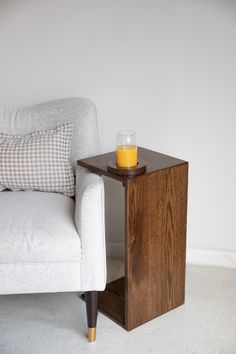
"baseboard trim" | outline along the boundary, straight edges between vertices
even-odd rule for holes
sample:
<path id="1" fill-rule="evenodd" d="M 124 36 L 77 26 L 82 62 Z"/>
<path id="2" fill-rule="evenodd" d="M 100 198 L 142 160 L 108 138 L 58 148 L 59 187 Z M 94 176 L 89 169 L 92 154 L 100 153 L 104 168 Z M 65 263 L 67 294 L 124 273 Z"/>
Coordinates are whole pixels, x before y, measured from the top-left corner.
<path id="1" fill-rule="evenodd" d="M 207 249 L 202 249 L 188 248 L 187 251 L 187 255 L 186 260 L 187 264 L 198 265 L 204 265 L 215 266 L 231 268 L 236 268 L 236 252 L 226 251 L 213 250 Z"/>
<path id="2" fill-rule="evenodd" d="M 223 267 L 232 268 L 236 268 L 236 252 L 206 249 L 188 248 L 187 250 L 186 263 L 192 265 L 205 265 Z M 107 256 L 111 258 L 124 258 L 124 244 L 115 242 L 106 242 L 107 250 Z"/>

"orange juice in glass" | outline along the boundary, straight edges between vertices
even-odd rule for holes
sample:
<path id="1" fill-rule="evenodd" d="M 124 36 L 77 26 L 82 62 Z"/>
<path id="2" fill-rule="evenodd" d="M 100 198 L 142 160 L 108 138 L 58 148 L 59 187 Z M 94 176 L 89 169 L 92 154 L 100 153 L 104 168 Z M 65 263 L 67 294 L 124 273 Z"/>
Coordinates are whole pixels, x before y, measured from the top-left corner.
<path id="1" fill-rule="evenodd" d="M 116 163 L 118 167 L 125 168 L 129 168 L 137 166 L 137 149 L 135 132 L 131 131 L 120 131 L 117 136 L 116 151 Z"/>

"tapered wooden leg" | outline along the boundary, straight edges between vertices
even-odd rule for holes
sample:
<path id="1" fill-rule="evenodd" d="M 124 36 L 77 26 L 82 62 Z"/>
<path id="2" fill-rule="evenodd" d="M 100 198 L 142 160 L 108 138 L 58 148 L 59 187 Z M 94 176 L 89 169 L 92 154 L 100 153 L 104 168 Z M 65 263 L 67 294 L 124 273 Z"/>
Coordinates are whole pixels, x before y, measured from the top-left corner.
<path id="1" fill-rule="evenodd" d="M 91 342 L 95 342 L 96 338 L 96 326 L 97 322 L 98 304 L 98 292 L 96 291 L 89 291 L 85 293 L 86 309 L 87 314 L 88 334 L 88 341 Z"/>

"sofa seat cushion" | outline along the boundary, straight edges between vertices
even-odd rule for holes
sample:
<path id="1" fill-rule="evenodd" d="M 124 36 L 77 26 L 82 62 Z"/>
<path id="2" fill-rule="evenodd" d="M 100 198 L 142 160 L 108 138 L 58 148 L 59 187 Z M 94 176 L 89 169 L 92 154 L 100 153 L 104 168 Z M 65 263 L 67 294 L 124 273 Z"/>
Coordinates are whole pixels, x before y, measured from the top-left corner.
<path id="1" fill-rule="evenodd" d="M 71 262 L 76 262 L 80 261 L 81 249 L 80 239 L 76 229 L 74 221 L 75 205 L 74 200 L 61 194 L 41 192 L 24 192 L 26 191 L 16 192 L 6 191 L 0 193 L 0 264 L 7 263 L 34 263 Z"/>

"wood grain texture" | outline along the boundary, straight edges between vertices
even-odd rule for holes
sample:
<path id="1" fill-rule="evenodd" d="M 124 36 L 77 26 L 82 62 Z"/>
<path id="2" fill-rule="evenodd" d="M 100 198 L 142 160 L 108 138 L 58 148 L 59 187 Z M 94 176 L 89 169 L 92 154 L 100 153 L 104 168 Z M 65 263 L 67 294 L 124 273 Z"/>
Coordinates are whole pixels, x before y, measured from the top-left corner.
<path id="1" fill-rule="evenodd" d="M 126 188 L 126 310 L 126 328 L 130 330 L 184 303 L 185 283 L 186 234 L 187 194 L 188 163 L 166 169 L 147 176 L 141 176 L 127 182 Z"/>
<path id="2" fill-rule="evenodd" d="M 173 157 L 149 150 L 138 146 L 138 159 L 144 160 L 147 166 L 146 170 L 146 174 L 150 174 L 157 171 L 186 163 L 187 162 Z M 116 175 L 108 171 L 107 166 L 110 161 L 115 161 L 115 152 L 111 152 L 101 155 L 95 156 L 78 161 L 77 164 L 88 169 L 92 172 L 112 178 L 120 181 L 125 182 L 131 178 L 135 178 L 136 177 L 122 176 Z"/>
<path id="3" fill-rule="evenodd" d="M 146 149 L 139 147 L 139 158 L 146 162 L 147 168 L 144 174 L 135 177 L 119 176 L 108 172 L 107 163 L 115 158 L 115 153 L 109 153 L 78 161 L 78 165 L 85 167 L 91 171 L 123 182 L 125 189 L 125 277 L 108 284 L 104 292 L 99 294 L 99 309 L 109 317 L 128 330 L 132 329 L 184 303 L 185 284 L 186 234 L 188 171 L 188 163 L 184 161 Z"/>
<path id="4" fill-rule="evenodd" d="M 106 288 L 103 292 L 99 292 L 99 296 L 98 305 L 100 311 L 104 313 L 113 320 L 123 327 L 125 326 L 125 278 L 123 277 L 119 279 L 114 281 L 107 284 Z"/>

